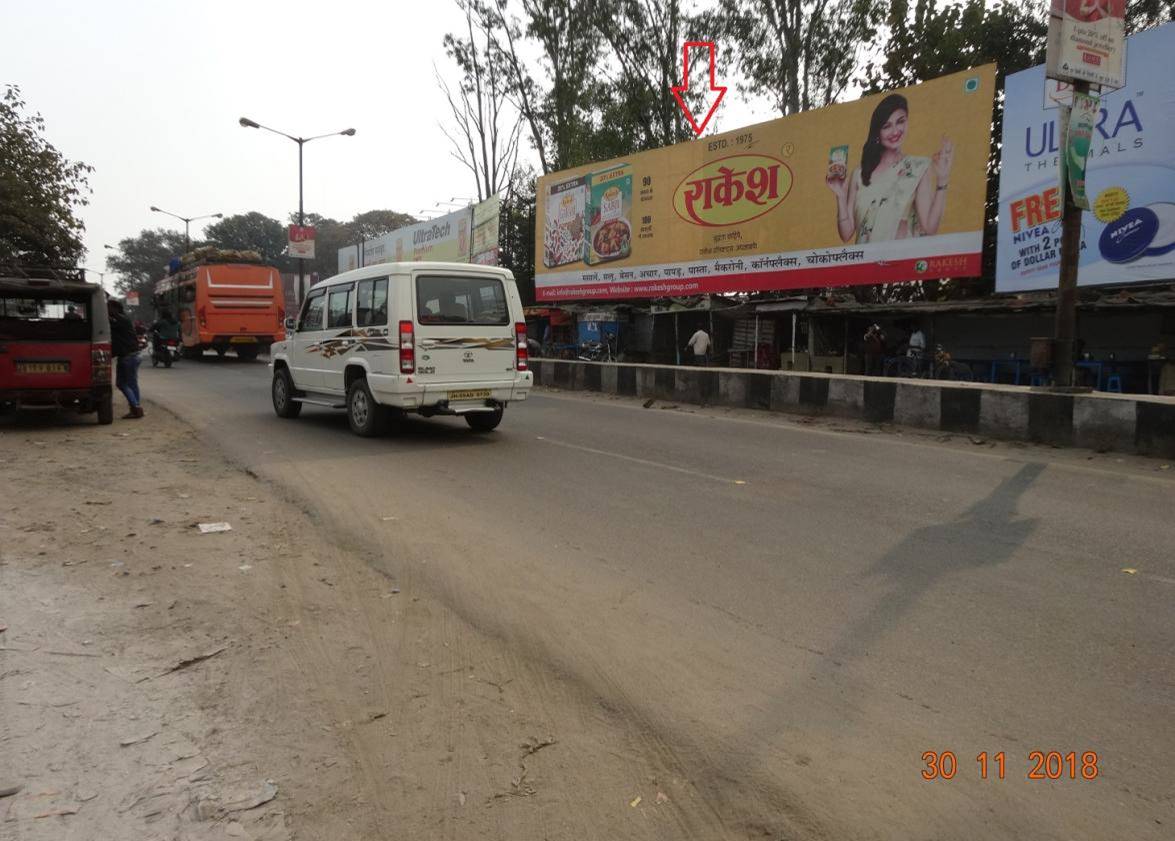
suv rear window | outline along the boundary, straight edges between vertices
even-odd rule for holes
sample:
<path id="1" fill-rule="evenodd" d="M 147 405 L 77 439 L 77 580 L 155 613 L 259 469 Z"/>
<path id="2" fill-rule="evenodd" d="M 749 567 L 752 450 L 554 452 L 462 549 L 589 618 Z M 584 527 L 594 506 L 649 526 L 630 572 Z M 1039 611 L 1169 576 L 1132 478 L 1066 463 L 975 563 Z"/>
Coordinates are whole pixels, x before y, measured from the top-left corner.
<path id="1" fill-rule="evenodd" d="M 2 293 L 0 297 L 0 339 L 55 340 L 71 340 L 88 341 L 91 337 L 88 296 L 84 299 L 70 299 L 59 295 L 51 296 L 30 295 L 21 293 Z"/>
<path id="2" fill-rule="evenodd" d="M 505 325 L 510 322 L 504 285 L 499 278 L 486 277 L 422 276 L 417 278 L 417 317 L 420 324 L 453 325 Z"/>

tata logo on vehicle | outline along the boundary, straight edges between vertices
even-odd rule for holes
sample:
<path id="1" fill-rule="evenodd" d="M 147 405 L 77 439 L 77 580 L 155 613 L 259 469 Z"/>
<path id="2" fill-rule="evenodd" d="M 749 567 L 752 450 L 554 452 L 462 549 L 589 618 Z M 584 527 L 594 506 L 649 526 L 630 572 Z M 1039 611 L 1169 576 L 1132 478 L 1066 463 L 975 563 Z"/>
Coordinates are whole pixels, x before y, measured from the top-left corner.
<path id="1" fill-rule="evenodd" d="M 692 224 L 710 227 L 728 226 L 750 221 L 771 211 L 787 197 L 793 184 L 792 172 L 786 164 L 775 158 L 763 155 L 744 154 L 726 157 L 707 163 L 686 176 L 676 189 L 673 199 L 674 209 L 683 220 Z"/>
<path id="2" fill-rule="evenodd" d="M 463 354 L 463 363 L 473 363 L 475 360 L 475 356 L 473 351 L 466 350 Z"/>

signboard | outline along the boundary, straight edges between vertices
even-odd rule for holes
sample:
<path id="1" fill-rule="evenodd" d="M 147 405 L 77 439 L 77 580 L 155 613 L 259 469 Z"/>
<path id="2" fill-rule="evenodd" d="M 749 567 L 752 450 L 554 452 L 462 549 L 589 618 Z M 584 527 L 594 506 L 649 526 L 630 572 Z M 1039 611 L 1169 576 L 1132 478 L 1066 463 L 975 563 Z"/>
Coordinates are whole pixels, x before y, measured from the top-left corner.
<path id="1" fill-rule="evenodd" d="M 499 248 L 499 233 L 501 205 L 500 197 L 496 194 L 473 207 L 472 216 L 473 236 L 470 263 L 498 266 Z"/>
<path id="2" fill-rule="evenodd" d="M 1113 88 L 1121 88 L 1125 83 L 1125 12 L 1126 0 L 1052 0 L 1050 12 L 1046 57 L 1046 75 L 1051 78 L 1072 81 L 1080 80 Z"/>
<path id="3" fill-rule="evenodd" d="M 138 291 L 131 291 L 126 294 L 126 306 L 132 308 L 137 308 L 140 304 L 140 295 Z"/>
<path id="4" fill-rule="evenodd" d="M 1086 190 L 1086 168 L 1094 127 L 1100 112 L 1098 97 L 1076 91 L 1073 96 L 1072 106 L 1068 110 L 1064 147 L 1064 159 L 1063 168 L 1067 175 L 1067 182 L 1073 204 L 1085 210 L 1089 210 L 1090 206 Z"/>
<path id="5" fill-rule="evenodd" d="M 679 296 L 718 292 L 867 284 L 979 275 L 995 73 L 993 64 L 919 85 L 615 160 L 547 175 L 538 180 L 536 239 L 536 295 L 539 301 Z"/>
<path id="6" fill-rule="evenodd" d="M 1128 73 L 1132 86 L 1102 95 L 1092 131 L 1084 180 L 1092 211 L 1083 215 L 1083 239 L 1078 275 L 1079 286 L 1175 279 L 1175 114 L 1175 24 L 1168 24 L 1129 37 Z M 1006 292 L 1057 287 L 1063 203 L 1059 186 L 1062 149 L 1059 110 L 1042 106 L 1040 91 L 1045 82 L 1045 67 L 1038 67 L 1007 77 L 1001 169 L 996 290 Z"/>
<path id="7" fill-rule="evenodd" d="M 315 241 L 316 229 L 311 226 L 302 226 L 291 224 L 288 228 L 288 256 L 292 258 L 309 259 L 315 259 Z"/>
<path id="8" fill-rule="evenodd" d="M 360 267 L 360 258 L 359 260 L 360 248 L 357 244 L 351 246 L 347 246 L 338 250 L 338 257 L 337 272 L 340 273 Z"/>
<path id="9" fill-rule="evenodd" d="M 361 251 L 362 265 L 366 266 L 388 262 L 416 261 L 469 263 L 471 224 L 471 207 L 466 207 L 441 217 L 407 226 L 363 243 Z"/>

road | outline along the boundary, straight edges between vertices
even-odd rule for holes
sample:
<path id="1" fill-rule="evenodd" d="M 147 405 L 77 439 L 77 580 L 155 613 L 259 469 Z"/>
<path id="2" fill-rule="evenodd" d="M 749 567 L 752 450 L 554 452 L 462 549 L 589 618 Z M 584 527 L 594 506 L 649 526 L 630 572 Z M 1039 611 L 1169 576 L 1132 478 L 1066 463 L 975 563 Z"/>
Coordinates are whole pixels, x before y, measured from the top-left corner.
<path id="1" fill-rule="evenodd" d="M 1175 475 L 1157 462 L 1044 448 L 945 443 L 931 437 L 850 431 L 746 412 L 645 409 L 638 403 L 542 392 L 510 408 L 498 432 L 479 437 L 451 418 L 412 422 L 397 436 L 364 440 L 350 434 L 343 414 L 308 407 L 296 422 L 273 416 L 264 364 L 209 360 L 142 374 L 144 396 L 175 412 L 241 464 L 304 501 L 318 523 L 353 542 L 372 565 L 431 589 L 466 621 L 509 647 L 517 663 L 545 669 L 594 705 L 665 773 L 687 777 L 698 793 L 700 810 L 729 837 L 1003 839 L 1167 839 L 1175 826 Z M 1076 779 L 1030 779 L 1034 751 L 1076 752 Z M 959 761 L 953 779 L 923 780 L 924 752 L 950 750 Z M 1082 780 L 1082 753 L 1097 753 L 1096 780 Z M 984 781 L 976 757 L 983 750 L 993 757 Z M 1005 753 L 1006 778 L 997 779 L 998 752 Z"/>

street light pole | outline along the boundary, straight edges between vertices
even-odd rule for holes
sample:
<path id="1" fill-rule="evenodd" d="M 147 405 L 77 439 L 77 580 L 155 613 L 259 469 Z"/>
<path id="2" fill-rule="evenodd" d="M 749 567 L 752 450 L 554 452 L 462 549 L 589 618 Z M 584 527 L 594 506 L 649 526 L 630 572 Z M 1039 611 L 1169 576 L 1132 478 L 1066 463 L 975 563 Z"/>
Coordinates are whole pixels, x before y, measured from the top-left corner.
<path id="1" fill-rule="evenodd" d="M 149 209 L 153 212 L 158 212 L 179 219 L 185 223 L 185 253 L 190 250 L 190 222 L 199 220 L 214 218 L 223 218 L 223 213 L 210 214 L 194 217 L 185 217 L 162 209 L 152 205 Z"/>
<path id="2" fill-rule="evenodd" d="M 354 136 L 356 131 L 353 127 L 340 131 L 309 137 L 294 136 L 258 123 L 246 117 L 240 117 L 239 122 L 240 127 L 262 129 L 281 136 L 293 141 L 298 145 L 298 190 L 299 194 L 298 215 L 298 226 L 302 227 L 304 223 L 303 180 L 303 146 L 313 140 L 334 136 Z M 303 296 L 304 272 L 304 258 L 298 257 L 298 277 L 297 298 L 300 304 Z"/>

